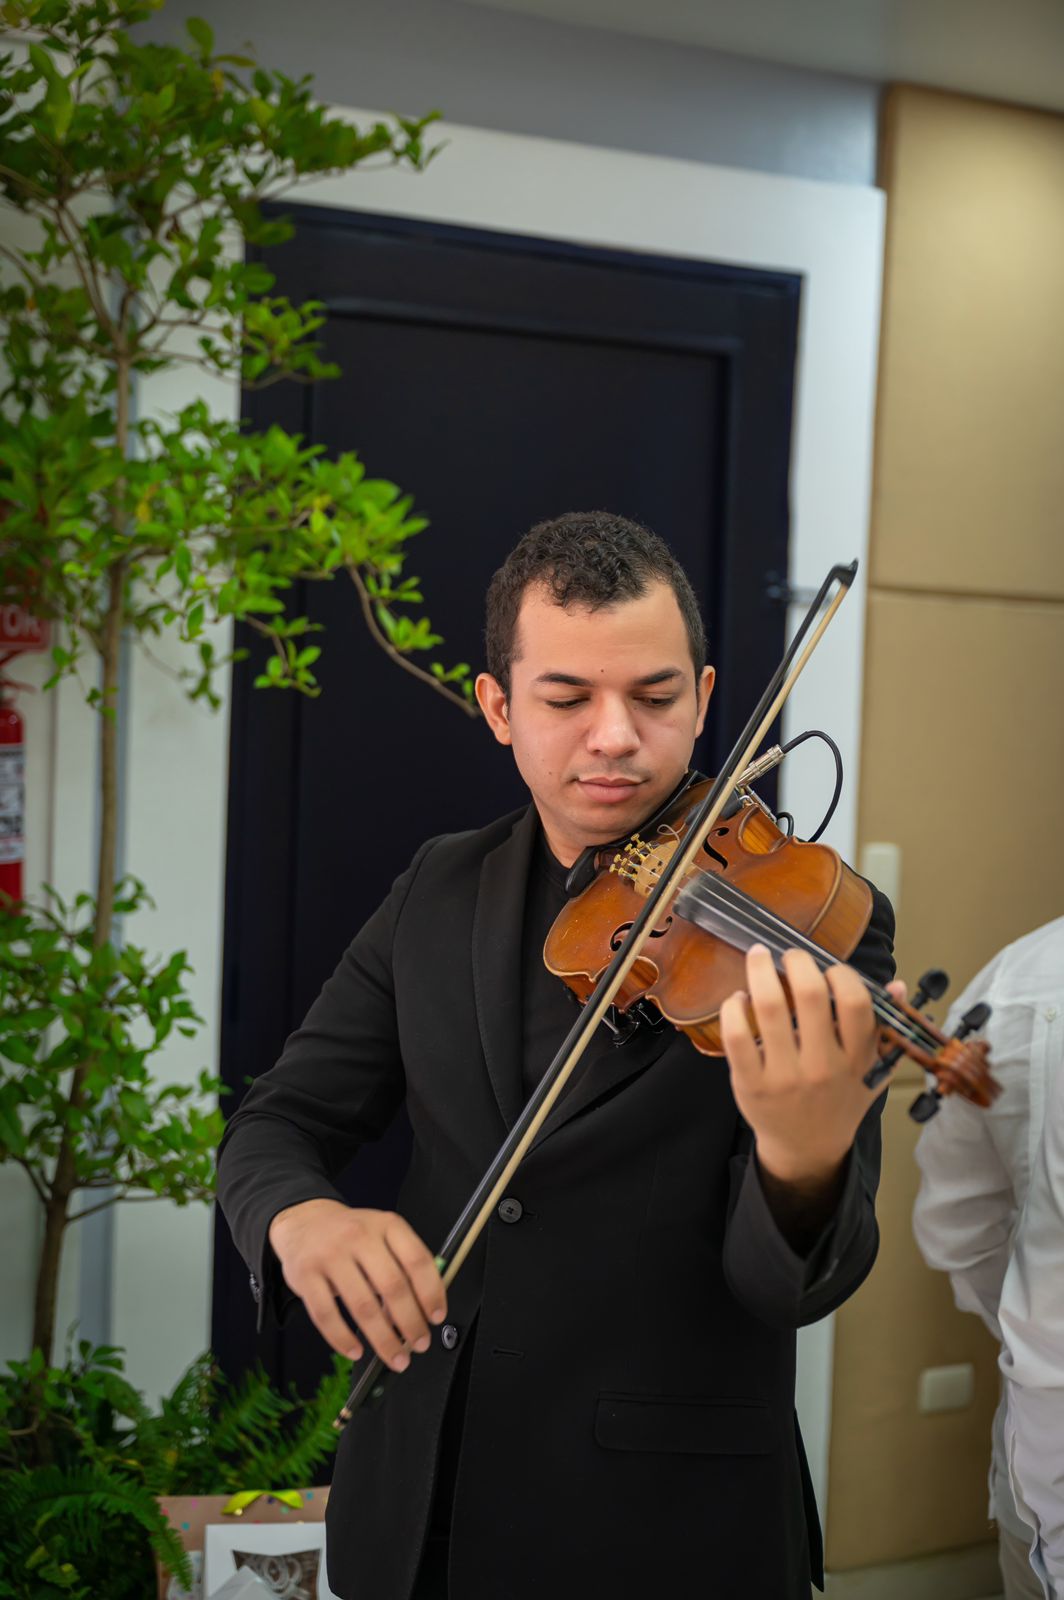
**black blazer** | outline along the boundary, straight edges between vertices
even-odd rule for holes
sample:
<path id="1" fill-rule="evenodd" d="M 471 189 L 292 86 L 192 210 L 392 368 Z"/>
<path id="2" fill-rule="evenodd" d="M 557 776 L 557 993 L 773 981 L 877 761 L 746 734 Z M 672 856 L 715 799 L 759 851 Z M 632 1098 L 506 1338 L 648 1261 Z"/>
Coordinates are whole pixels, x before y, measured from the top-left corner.
<path id="1" fill-rule="evenodd" d="M 874 1207 L 880 1152 L 878 1102 L 858 1133 L 835 1216 L 804 1260 L 788 1246 L 768 1210 L 724 1062 L 701 1057 L 683 1035 L 668 1028 L 643 1034 L 592 1063 L 556 1107 L 512 1182 L 520 1220 L 493 1219 L 450 1290 L 448 1326 L 457 1330 L 389 1382 L 384 1401 L 357 1414 L 340 1443 L 328 1513 L 328 1581 L 343 1600 L 409 1600 L 426 1536 L 444 1412 L 463 1339 L 478 1318 L 451 1533 L 451 1600 L 569 1600 L 703 1594 L 717 1600 L 807 1600 L 810 1577 L 822 1581 L 820 1528 L 794 1412 L 795 1329 L 838 1307 L 869 1272 L 878 1246 Z M 349 948 L 275 1067 L 256 1081 L 228 1127 L 220 1159 L 219 1198 L 254 1280 L 279 1314 L 291 1299 L 266 1240 L 270 1220 L 282 1208 L 313 1197 L 339 1197 L 332 1180 L 363 1142 L 379 1136 L 405 1098 L 415 1143 L 399 1209 L 431 1249 L 439 1246 L 522 1107 L 519 1002 L 523 898 L 537 823 L 532 807 L 478 831 L 429 841 Z M 871 925 L 853 962 L 880 982 L 892 976 L 893 913 L 877 892 Z"/>

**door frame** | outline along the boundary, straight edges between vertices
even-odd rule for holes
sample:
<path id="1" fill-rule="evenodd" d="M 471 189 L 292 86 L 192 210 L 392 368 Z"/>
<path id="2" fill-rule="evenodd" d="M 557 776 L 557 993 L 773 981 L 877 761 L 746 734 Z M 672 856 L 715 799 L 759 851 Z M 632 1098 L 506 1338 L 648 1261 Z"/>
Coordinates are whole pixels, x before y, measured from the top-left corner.
<path id="1" fill-rule="evenodd" d="M 788 632 L 798 625 L 804 600 L 835 562 L 859 560 L 859 579 L 782 715 L 785 737 L 812 726 L 830 730 L 843 754 L 847 782 L 826 839 L 851 861 L 855 853 L 873 440 L 886 199 L 879 189 L 793 178 L 439 122 L 434 134 L 447 147 L 417 176 L 396 168 L 323 179 L 300 190 L 299 201 L 620 250 L 799 274 L 802 285 L 792 441 Z M 827 1502 L 834 1327 L 829 1317 L 798 1335 L 797 1403 L 810 1470 L 822 1513 Z M 779 803 L 797 817 L 800 829 L 815 826 L 830 796 L 833 776 L 812 759 L 783 765 Z M 361 125 L 380 120 L 387 112 L 337 106 L 333 111 Z M 762 686 L 751 686 L 751 704 Z"/>
<path id="2" fill-rule="evenodd" d="M 783 714 L 786 735 L 810 726 L 827 726 L 843 752 L 848 780 L 827 838 L 848 857 L 855 841 L 865 595 L 885 203 L 879 189 L 790 178 L 441 123 L 435 136 L 446 147 L 420 175 L 393 168 L 323 179 L 300 188 L 299 205 L 327 206 L 549 240 L 554 250 L 565 244 L 683 259 L 758 272 L 796 274 L 802 281 L 793 434 L 789 586 L 800 599 L 792 608 L 791 626 L 802 616 L 801 596 L 818 586 L 830 564 L 857 558 L 861 565 L 854 591 Z M 780 803 L 812 828 L 823 812 L 834 776 L 810 762 L 783 767 Z M 333 111 L 362 125 L 388 113 L 338 106 Z"/>

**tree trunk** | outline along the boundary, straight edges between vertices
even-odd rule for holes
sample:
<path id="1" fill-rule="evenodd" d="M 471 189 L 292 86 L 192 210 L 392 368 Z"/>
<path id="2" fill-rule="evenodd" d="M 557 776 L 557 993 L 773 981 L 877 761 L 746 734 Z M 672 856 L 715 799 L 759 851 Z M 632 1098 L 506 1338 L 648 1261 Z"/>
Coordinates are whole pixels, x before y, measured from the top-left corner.
<path id="1" fill-rule="evenodd" d="M 97 905 L 92 947 L 97 951 L 110 940 L 113 924 L 117 844 L 118 718 L 120 650 L 124 614 L 125 562 L 116 562 L 108 572 L 107 607 L 101 643 L 101 687 L 100 752 L 101 817 L 97 870 Z M 33 1346 L 42 1350 L 49 1364 L 53 1355 L 58 1285 L 64 1236 L 76 1187 L 75 1136 L 69 1118 L 62 1133 L 46 1209 L 45 1232 L 38 1265 L 34 1313 Z M 116 369 L 116 441 L 125 452 L 128 442 L 129 400 L 129 363 L 120 359 Z M 67 1102 L 71 1113 L 79 1107 L 90 1062 L 84 1062 L 74 1069 Z M 123 486 L 120 482 L 115 511 L 116 528 L 119 520 Z"/>
<path id="2" fill-rule="evenodd" d="M 97 868 L 97 908 L 93 942 L 97 950 L 109 941 L 112 929 L 117 847 L 118 716 L 119 674 L 125 569 L 124 564 L 117 564 L 110 569 L 108 605 L 102 653 L 102 711 L 100 729 L 100 751 L 101 818 Z"/>
<path id="3" fill-rule="evenodd" d="M 59 1273 L 69 1198 L 61 1205 L 54 1189 L 53 1196 L 46 1209 L 45 1232 L 41 1247 L 35 1295 L 32 1346 L 42 1351 L 48 1364 L 52 1362 L 54 1341 Z"/>

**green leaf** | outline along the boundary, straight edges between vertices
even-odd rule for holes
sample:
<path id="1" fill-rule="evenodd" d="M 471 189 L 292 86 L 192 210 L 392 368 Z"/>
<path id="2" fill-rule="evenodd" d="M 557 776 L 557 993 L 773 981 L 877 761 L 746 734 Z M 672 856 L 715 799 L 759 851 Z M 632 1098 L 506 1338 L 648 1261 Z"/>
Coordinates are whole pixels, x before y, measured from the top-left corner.
<path id="1" fill-rule="evenodd" d="M 51 118 L 55 137 L 60 140 L 65 139 L 73 111 L 73 101 L 69 85 L 56 68 L 49 51 L 39 44 L 31 43 L 28 47 L 29 58 L 40 76 L 45 79 L 47 87 L 42 106 Z"/>
<path id="2" fill-rule="evenodd" d="M 265 131 L 273 121 L 276 115 L 274 107 L 260 97 L 252 96 L 247 103 L 260 130 Z"/>
<path id="3" fill-rule="evenodd" d="M 206 21 L 198 17 L 189 17 L 186 22 L 186 28 L 194 43 L 198 45 L 203 58 L 209 58 L 214 48 L 214 32 Z"/>

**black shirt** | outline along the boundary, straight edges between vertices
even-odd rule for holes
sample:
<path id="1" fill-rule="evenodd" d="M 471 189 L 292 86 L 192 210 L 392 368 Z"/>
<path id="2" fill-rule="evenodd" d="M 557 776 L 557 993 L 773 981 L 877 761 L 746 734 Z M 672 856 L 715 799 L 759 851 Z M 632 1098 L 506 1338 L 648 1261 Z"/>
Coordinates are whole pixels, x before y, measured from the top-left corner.
<path id="1" fill-rule="evenodd" d="M 522 1066 L 525 1097 L 531 1096 L 579 1013 L 579 1005 L 572 990 L 544 965 L 543 948 L 549 932 L 567 900 L 565 884 L 569 869 L 556 860 L 541 829 L 531 861 L 526 897 L 522 945 L 522 990 L 521 1003 L 523 1034 Z M 589 1062 L 600 1049 L 609 1047 L 609 1036 L 602 1030 L 603 1037 L 589 1046 L 585 1059 Z"/>

